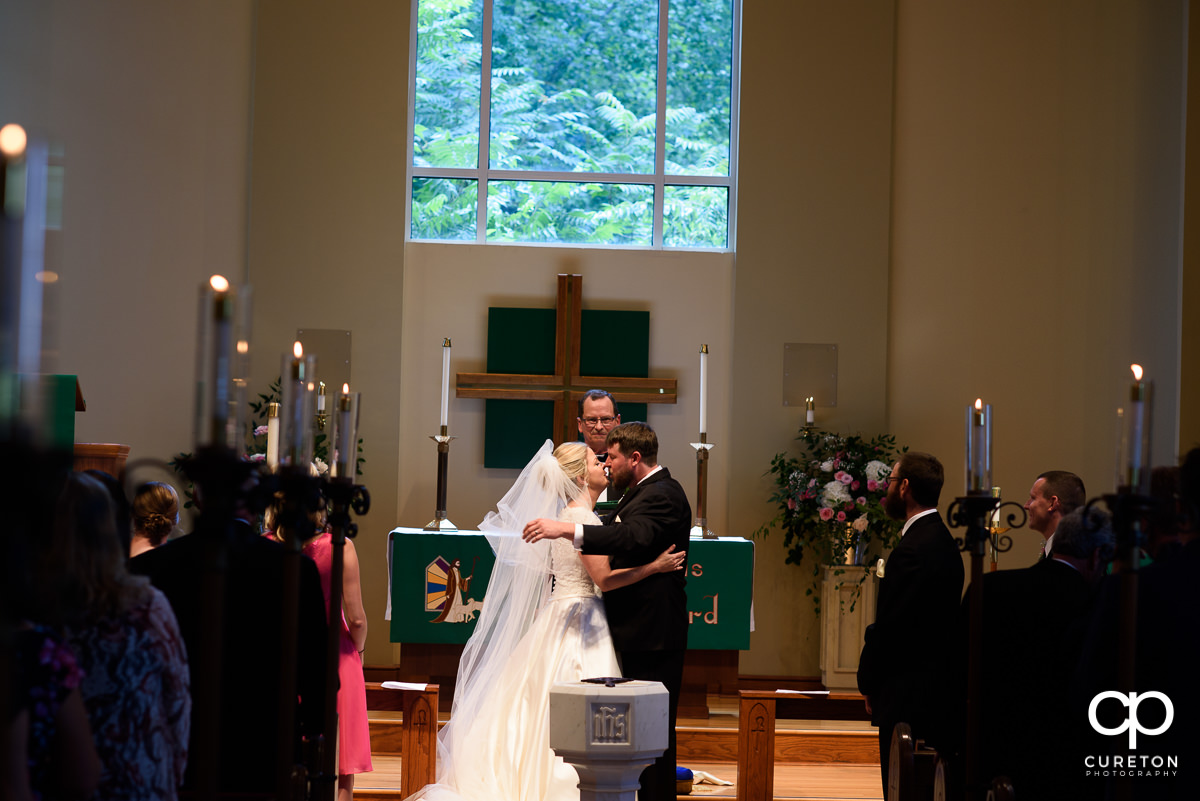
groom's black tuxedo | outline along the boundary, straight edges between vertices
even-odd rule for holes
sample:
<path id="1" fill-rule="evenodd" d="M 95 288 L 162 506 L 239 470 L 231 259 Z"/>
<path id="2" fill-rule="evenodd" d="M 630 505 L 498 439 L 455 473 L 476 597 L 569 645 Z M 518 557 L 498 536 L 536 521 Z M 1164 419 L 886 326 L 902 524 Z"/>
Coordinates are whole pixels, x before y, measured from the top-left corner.
<path id="1" fill-rule="evenodd" d="M 603 526 L 584 526 L 583 553 L 609 555 L 611 568 L 633 567 L 651 562 L 672 544 L 680 551 L 687 551 L 691 522 L 691 510 L 682 486 L 663 468 L 626 492 L 613 513 L 605 516 Z M 634 584 L 604 593 L 605 608 L 616 651 L 686 649 L 688 630 L 684 571 L 656 573 Z"/>
<path id="2" fill-rule="evenodd" d="M 688 629 L 685 570 L 666 573 L 656 573 L 636 583 L 604 593 L 605 611 L 625 677 L 662 682 L 669 694 L 668 750 L 642 774 L 639 801 L 667 801 L 676 797 L 675 727 Z M 691 510 L 682 486 L 663 468 L 627 491 L 612 514 L 605 516 L 602 526 L 583 526 L 583 553 L 608 555 L 613 569 L 647 564 L 673 544 L 678 552 L 687 550 L 691 523 Z"/>

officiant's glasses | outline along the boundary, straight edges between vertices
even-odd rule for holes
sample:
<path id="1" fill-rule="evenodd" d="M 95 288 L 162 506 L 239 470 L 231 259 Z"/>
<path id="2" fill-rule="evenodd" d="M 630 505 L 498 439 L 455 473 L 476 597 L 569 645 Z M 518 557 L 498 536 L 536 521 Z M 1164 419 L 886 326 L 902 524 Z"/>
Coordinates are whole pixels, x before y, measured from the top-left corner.
<path id="1" fill-rule="evenodd" d="M 609 416 L 604 417 L 589 417 L 579 418 L 584 424 L 590 427 L 596 427 L 597 425 L 601 425 L 607 427 L 611 425 L 615 422 L 616 418 Z"/>

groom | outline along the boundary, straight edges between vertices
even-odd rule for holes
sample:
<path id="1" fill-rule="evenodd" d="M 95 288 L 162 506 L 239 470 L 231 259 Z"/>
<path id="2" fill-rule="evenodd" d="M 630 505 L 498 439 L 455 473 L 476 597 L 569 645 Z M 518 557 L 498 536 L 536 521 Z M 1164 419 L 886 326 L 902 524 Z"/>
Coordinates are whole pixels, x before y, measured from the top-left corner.
<path id="1" fill-rule="evenodd" d="M 685 492 L 664 467 L 657 464 L 658 442 L 654 430 L 643 421 L 618 425 L 607 435 L 608 464 L 614 497 L 625 491 L 615 511 L 596 527 L 544 519 L 533 520 L 524 527 L 524 539 L 530 543 L 545 538 L 573 537 L 576 548 L 587 554 L 608 555 L 612 569 L 648 564 L 672 544 L 678 552 L 687 550 L 692 516 Z M 669 694 L 668 748 L 660 758 L 642 773 L 639 801 L 664 801 L 675 798 L 676 719 L 688 633 L 684 570 L 654 574 L 637 583 L 604 593 L 606 614 L 623 673 L 628 678 L 662 682 Z"/>

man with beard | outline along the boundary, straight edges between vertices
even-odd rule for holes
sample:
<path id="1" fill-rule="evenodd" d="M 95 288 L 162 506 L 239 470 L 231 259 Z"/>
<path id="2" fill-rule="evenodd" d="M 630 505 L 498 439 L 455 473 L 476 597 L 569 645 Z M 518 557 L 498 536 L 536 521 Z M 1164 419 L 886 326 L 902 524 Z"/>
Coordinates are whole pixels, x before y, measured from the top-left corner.
<path id="1" fill-rule="evenodd" d="M 894 725 L 902 721 L 910 725 L 914 737 L 936 747 L 950 742 L 953 723 L 951 696 L 954 635 L 964 578 L 963 563 L 957 547 L 936 508 L 944 479 L 943 467 L 935 457 L 926 453 L 906 452 L 892 468 L 883 508 L 892 519 L 905 520 L 900 542 L 888 557 L 878 595 L 875 622 L 867 628 L 858 671 L 858 682 L 874 724 L 878 725 L 883 789 L 887 797 L 890 749 Z"/>
<path id="2" fill-rule="evenodd" d="M 529 543 L 545 538 L 571 537 L 584 554 L 608 555 L 612 568 L 633 567 L 651 562 L 668 547 L 686 551 L 693 516 L 682 486 L 657 462 L 658 442 L 654 430 L 644 422 L 631 422 L 616 427 L 607 436 L 608 460 L 614 496 L 629 488 L 612 514 L 605 516 L 602 526 L 590 526 L 537 518 L 525 526 L 524 537 Z M 654 574 L 634 584 L 604 593 L 606 614 L 624 677 L 662 682 L 669 694 L 668 749 L 642 774 L 639 801 L 668 801 L 676 797 L 675 771 L 676 719 L 687 640 L 686 574 L 686 570 Z"/>

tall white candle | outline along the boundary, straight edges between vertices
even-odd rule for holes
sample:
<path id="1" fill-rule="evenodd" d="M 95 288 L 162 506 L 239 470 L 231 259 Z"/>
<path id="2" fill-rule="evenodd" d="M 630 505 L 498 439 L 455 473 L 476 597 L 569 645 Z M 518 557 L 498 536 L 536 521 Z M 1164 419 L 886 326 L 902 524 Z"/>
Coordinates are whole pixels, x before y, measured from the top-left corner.
<path id="1" fill-rule="evenodd" d="M 814 397 L 811 396 L 806 399 L 806 425 L 812 425 L 815 421 L 815 402 Z"/>
<path id="2" fill-rule="evenodd" d="M 450 371 L 450 364 L 451 342 L 450 338 L 445 338 L 443 344 L 442 369 L 441 401 L 440 412 L 440 426 L 444 427 L 448 426 L 449 381 Z"/>
<path id="3" fill-rule="evenodd" d="M 702 344 L 700 350 L 700 389 L 699 412 L 699 433 L 704 435 L 707 431 L 707 368 L 708 348 L 707 344 Z"/>

